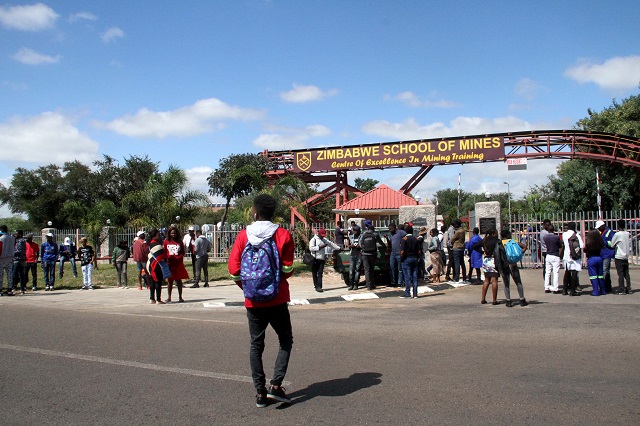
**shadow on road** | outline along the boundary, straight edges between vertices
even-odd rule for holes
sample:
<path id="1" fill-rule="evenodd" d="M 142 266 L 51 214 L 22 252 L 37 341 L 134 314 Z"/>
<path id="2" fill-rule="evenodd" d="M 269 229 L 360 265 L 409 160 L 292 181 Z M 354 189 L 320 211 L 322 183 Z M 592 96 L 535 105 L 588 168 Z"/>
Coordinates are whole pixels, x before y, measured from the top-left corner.
<path id="1" fill-rule="evenodd" d="M 293 403 L 302 403 L 315 397 L 324 396 L 337 397 L 349 395 L 363 389 L 377 385 L 381 383 L 381 373 L 369 372 L 364 373 L 355 373 L 346 378 L 336 379 L 311 384 L 307 388 L 295 391 L 289 395 Z M 289 404 L 284 404 L 280 407 L 285 408 Z"/>

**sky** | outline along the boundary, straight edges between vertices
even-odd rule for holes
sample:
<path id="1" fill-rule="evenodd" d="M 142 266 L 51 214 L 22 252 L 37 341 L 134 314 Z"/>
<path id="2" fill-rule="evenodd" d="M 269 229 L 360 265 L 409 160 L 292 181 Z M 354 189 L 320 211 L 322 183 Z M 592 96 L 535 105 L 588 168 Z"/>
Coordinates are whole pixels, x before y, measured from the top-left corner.
<path id="1" fill-rule="evenodd" d="M 640 91 L 640 1 L 579 1 L 396 1 L 167 0 L 53 1 L 39 2 L 6 1 L 0 4 L 0 182 L 7 187 L 17 166 L 29 169 L 76 160 L 89 164 L 107 154 L 122 162 L 131 155 L 147 156 L 164 170 L 172 163 L 186 171 L 193 189 L 208 190 L 206 179 L 221 159 L 233 154 L 447 137 L 526 130 L 570 129 L 591 110 L 599 111 Z M 437 166 L 412 192 L 424 199 L 445 188 L 457 188 L 459 173 L 463 191 L 505 193 L 507 180 L 513 197 L 521 198 L 531 186 L 545 184 L 559 163 L 555 160 L 530 160 L 527 171 L 508 171 L 505 163 Z M 370 177 L 398 190 L 418 168 L 349 172 L 349 179 Z M 9 214 L 6 206 L 0 209 L 0 216 Z"/>

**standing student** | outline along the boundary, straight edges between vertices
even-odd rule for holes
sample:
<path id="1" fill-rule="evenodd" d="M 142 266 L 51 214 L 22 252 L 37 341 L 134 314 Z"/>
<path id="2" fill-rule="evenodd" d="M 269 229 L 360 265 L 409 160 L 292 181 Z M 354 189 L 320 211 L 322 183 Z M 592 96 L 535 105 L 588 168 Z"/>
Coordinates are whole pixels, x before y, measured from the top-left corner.
<path id="1" fill-rule="evenodd" d="M 565 224 L 565 230 L 562 235 L 563 245 L 564 249 L 563 254 L 563 261 L 565 269 L 565 273 L 563 279 L 563 295 L 577 296 L 577 291 L 579 284 L 578 274 L 582 269 L 582 259 L 573 259 L 571 256 L 571 249 L 570 240 L 574 236 L 577 238 L 580 249 L 584 249 L 584 244 L 580 236 L 576 231 L 576 222 L 569 222 Z"/>
<path id="2" fill-rule="evenodd" d="M 465 232 L 462 223 L 459 219 L 455 219 L 452 223 L 455 231 L 449 243 L 451 243 L 454 263 L 454 271 L 453 281 L 456 283 L 463 283 L 466 276 L 466 267 L 464 262 Z"/>
<path id="3" fill-rule="evenodd" d="M 400 246 L 402 240 L 406 234 L 405 230 L 398 229 L 395 223 L 391 222 L 388 226 L 390 237 L 387 238 L 387 242 L 390 247 L 390 269 L 391 287 L 404 286 L 404 278 L 401 264 L 400 253 Z"/>
<path id="4" fill-rule="evenodd" d="M 323 292 L 323 273 L 326 260 L 327 248 L 338 249 L 340 247 L 326 238 L 326 231 L 324 228 L 320 228 L 309 243 L 309 249 L 314 257 L 314 261 L 312 267 L 312 274 L 314 287 L 317 292 Z"/>
<path id="5" fill-rule="evenodd" d="M 482 289 L 482 293 L 481 304 L 487 304 L 486 295 L 489 285 L 492 287 L 493 305 L 498 305 L 497 297 L 498 287 L 498 278 L 500 275 L 498 267 L 498 261 L 495 256 L 499 242 L 498 234 L 496 229 L 489 229 L 486 234 L 483 241 L 483 249 L 484 253 L 483 260 L 483 272 L 485 277 Z"/>
<path id="6" fill-rule="evenodd" d="M 128 289 L 127 268 L 127 264 L 130 254 L 127 241 L 123 241 L 125 240 L 119 242 L 117 246 L 114 249 L 112 256 L 112 263 L 116 269 L 117 275 L 117 288 L 123 288 Z"/>
<path id="7" fill-rule="evenodd" d="M 32 278 L 32 291 L 37 291 L 37 264 L 40 253 L 40 246 L 33 241 L 33 233 L 28 233 L 26 236 L 26 265 L 25 278 L 28 282 L 29 276 L 29 272 L 31 272 Z"/>
<path id="8" fill-rule="evenodd" d="M 545 262 L 544 289 L 545 293 L 560 294 L 559 285 L 559 271 L 561 263 L 561 259 L 560 254 L 562 245 L 562 241 L 561 237 L 555 234 L 555 229 L 553 225 L 549 223 L 546 227 L 547 232 L 543 238 L 545 245 L 545 251 L 544 256 Z"/>
<path id="9" fill-rule="evenodd" d="M 83 277 L 83 284 L 82 289 L 87 290 L 93 290 L 92 276 L 93 270 L 93 262 L 95 255 L 94 250 L 92 246 L 87 244 L 87 238 L 83 236 L 80 240 L 80 245 L 78 249 L 78 252 L 81 265 L 81 270 Z"/>
<path id="10" fill-rule="evenodd" d="M 527 250 L 527 245 L 522 243 L 516 242 L 512 239 L 512 235 L 510 231 L 506 229 L 500 232 L 502 241 L 498 243 L 498 249 L 500 252 L 500 266 L 499 271 L 503 278 L 505 296 L 506 298 L 506 307 L 513 307 L 510 297 L 510 288 L 511 278 L 513 278 L 518 290 L 520 301 L 520 306 L 527 306 L 528 304 L 524 295 L 524 290 L 519 270 L 517 263 L 509 263 L 507 260 L 505 246 L 509 241 L 513 241 L 518 244 L 523 252 Z"/>
<path id="11" fill-rule="evenodd" d="M 411 225 L 406 225 L 405 230 L 407 234 L 403 239 L 401 243 L 401 256 L 405 281 L 405 292 L 402 298 L 411 298 L 418 299 L 418 259 L 421 255 L 422 251 L 417 240 L 413 235 L 413 229 Z M 413 296 L 411 296 L 411 290 L 413 290 Z"/>
<path id="12" fill-rule="evenodd" d="M 545 239 L 546 235 L 550 233 L 549 229 L 551 228 L 551 221 L 548 219 L 544 219 L 542 223 L 542 228 L 540 232 L 540 250 L 542 267 L 543 277 L 544 281 L 546 274 L 546 259 L 547 249 Z M 535 263 L 536 259 L 532 257 L 532 261 Z"/>
<path id="13" fill-rule="evenodd" d="M 341 249 L 345 247 L 345 236 L 347 236 L 348 232 L 343 229 L 343 222 L 341 221 L 337 221 L 335 231 L 334 229 L 334 234 L 335 242 L 340 248 Z"/>
<path id="14" fill-rule="evenodd" d="M 55 284 L 55 264 L 58 258 L 58 245 L 54 241 L 54 233 L 47 233 L 45 236 L 46 240 L 41 247 L 41 261 L 43 270 L 45 285 L 45 291 L 53 291 Z"/>
<path id="15" fill-rule="evenodd" d="M 601 237 L 603 240 L 603 247 L 600 256 L 603 261 L 603 272 L 605 287 L 607 293 L 612 293 L 611 264 L 615 256 L 615 250 L 608 246 L 615 233 L 611 229 L 607 227 L 603 221 L 596 221 L 595 228 L 601 233 Z"/>
<path id="16" fill-rule="evenodd" d="M 357 290 L 359 285 L 360 275 L 360 268 L 362 265 L 361 248 L 359 244 L 359 240 L 361 232 L 361 228 L 355 224 L 349 234 L 347 242 L 347 246 L 350 250 L 350 264 L 349 277 L 348 290 Z"/>
<path id="17" fill-rule="evenodd" d="M 162 263 L 166 263 L 166 255 L 163 246 L 161 233 L 158 229 L 152 228 L 149 232 L 147 238 L 147 243 L 149 250 L 146 268 L 150 294 L 150 304 L 165 304 L 161 299 L 162 284 L 164 280 L 163 267 Z M 168 264 L 164 266 L 168 268 Z"/>
<path id="18" fill-rule="evenodd" d="M 482 257 L 483 251 L 482 247 L 483 243 L 482 239 L 479 235 L 479 228 L 475 227 L 472 232 L 472 236 L 469 241 L 465 243 L 465 247 L 469 255 L 469 271 L 468 275 L 467 280 L 471 282 L 472 280 L 473 270 L 475 269 L 477 278 L 477 282 L 480 283 L 481 279 Z"/>
<path id="19" fill-rule="evenodd" d="M 375 289 L 375 285 L 373 283 L 373 276 L 376 260 L 378 256 L 378 243 L 386 250 L 386 247 L 379 236 L 375 232 L 375 228 L 371 220 L 365 220 L 363 223 L 365 230 L 361 235 L 358 242 L 361 248 L 362 259 L 367 289 L 371 290 Z"/>
<path id="20" fill-rule="evenodd" d="M 618 295 L 631 294 L 631 286 L 629 270 L 629 259 L 631 247 L 630 242 L 630 235 L 628 231 L 626 231 L 626 224 L 623 218 L 617 221 L 618 229 L 608 246 L 615 249 L 615 262 L 618 278 Z"/>
<path id="21" fill-rule="evenodd" d="M 8 231 L 8 227 L 5 225 L 0 225 L 0 291 L 1 293 L 4 282 L 4 276 L 6 273 L 7 279 L 7 295 L 14 296 L 13 283 L 13 259 L 15 247 L 15 239 Z"/>
<path id="22" fill-rule="evenodd" d="M 202 271 L 205 273 L 203 275 L 204 279 L 204 287 L 209 287 L 208 280 L 209 279 L 208 272 L 208 253 L 211 247 L 210 241 L 203 235 L 201 230 L 197 230 L 195 233 L 196 237 L 195 249 L 196 263 L 196 268 L 195 285 L 199 285 L 200 280 Z"/>
<path id="23" fill-rule="evenodd" d="M 178 290 L 179 302 L 184 302 L 182 295 L 183 285 L 183 280 L 189 279 L 187 271 L 184 265 L 185 246 L 183 242 L 178 228 L 173 226 L 169 228 L 167 237 L 163 243 L 163 249 L 166 256 L 168 265 L 171 272 L 171 278 L 167 279 L 167 285 L 168 295 L 165 302 L 171 302 L 171 298 L 174 280 Z M 192 260 L 195 265 L 195 256 L 192 252 Z M 197 281 L 192 287 L 199 287 Z"/>
<path id="24" fill-rule="evenodd" d="M 195 232 L 195 226 L 190 226 L 188 229 L 188 233 L 183 237 L 183 241 L 185 253 L 190 253 L 191 260 L 192 264 L 192 274 L 195 279 L 196 272 L 196 265 L 194 251 L 195 253 L 195 243 L 196 239 Z M 197 288 L 194 283 L 190 288 Z"/>
<path id="25" fill-rule="evenodd" d="M 146 275 L 146 264 L 148 253 L 148 247 L 145 240 L 146 234 L 142 231 L 138 231 L 136 240 L 134 241 L 132 249 L 133 258 L 137 265 L 139 290 L 143 290 L 142 283 L 143 275 Z M 148 285 L 144 284 L 148 287 Z"/>
<path id="26" fill-rule="evenodd" d="M 77 272 L 76 263 L 76 251 L 77 251 L 75 243 L 73 243 L 70 237 L 65 237 L 63 244 L 59 248 L 59 278 L 62 279 L 64 274 L 64 264 L 67 260 L 72 266 L 72 270 L 74 277 L 78 276 Z"/>
<path id="27" fill-rule="evenodd" d="M 603 260 L 601 256 L 601 252 L 604 245 L 600 231 L 596 229 L 587 232 L 584 251 L 587 258 L 587 264 L 589 277 L 592 287 L 591 295 L 595 296 L 606 295 L 606 287 L 604 281 L 603 264 Z"/>
<path id="28" fill-rule="evenodd" d="M 26 285 L 27 281 L 26 274 L 26 241 L 23 237 L 23 230 L 16 230 L 14 235 L 15 239 L 12 276 L 13 286 L 15 289 L 17 285 L 20 284 L 20 290 L 21 294 L 26 294 Z"/>
<path id="29" fill-rule="evenodd" d="M 430 255 L 431 265 L 430 265 L 433 283 L 441 283 L 441 276 L 444 272 L 444 262 L 442 254 L 441 246 L 441 242 L 438 236 L 439 233 L 437 228 L 433 228 L 430 233 L 431 238 L 429 242 L 428 249 Z"/>
<path id="30" fill-rule="evenodd" d="M 241 273 L 242 254 L 248 243 L 258 245 L 271 238 L 275 244 L 280 258 L 278 291 L 271 300 L 259 302 L 245 297 L 250 339 L 250 351 L 249 356 L 253 382 L 256 390 L 256 406 L 260 408 L 267 406 L 267 398 L 286 403 L 291 402 L 282 386 L 288 367 L 293 341 L 291 321 L 287 303 L 290 299 L 289 285 L 287 279 L 293 274 L 294 243 L 290 232 L 271 222 L 277 205 L 276 199 L 266 194 L 261 194 L 254 198 L 253 207 L 254 222 L 238 234 L 232 249 L 228 264 L 228 270 L 238 286 L 242 288 Z M 262 355 L 264 351 L 266 329 L 270 324 L 278 336 L 279 346 L 269 390 L 266 389 L 266 379 L 263 366 Z"/>

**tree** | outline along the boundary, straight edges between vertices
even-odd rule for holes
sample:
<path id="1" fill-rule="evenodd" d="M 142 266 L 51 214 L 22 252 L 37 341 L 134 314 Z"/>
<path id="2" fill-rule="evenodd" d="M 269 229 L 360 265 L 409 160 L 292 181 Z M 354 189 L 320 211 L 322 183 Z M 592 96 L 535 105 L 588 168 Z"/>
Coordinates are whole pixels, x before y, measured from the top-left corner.
<path id="1" fill-rule="evenodd" d="M 379 182 L 380 181 L 370 178 L 355 178 L 354 182 L 354 186 L 358 189 L 364 192 L 367 192 L 373 190 Z"/>
<path id="2" fill-rule="evenodd" d="M 225 209 L 221 221 L 224 226 L 232 199 L 236 199 L 248 195 L 254 191 L 260 191 L 265 187 L 266 183 L 265 173 L 269 170 L 267 158 L 259 154 L 234 154 L 220 160 L 218 168 L 212 172 L 208 178 L 209 194 L 216 196 L 222 196 L 225 200 Z"/>
<path id="3" fill-rule="evenodd" d="M 442 215 L 447 224 L 457 217 L 458 195 L 458 189 L 443 189 L 436 192 L 436 197 L 432 201 L 433 203 L 438 205 L 437 212 Z M 466 191 L 460 191 L 460 200 L 461 206 L 460 211 L 460 215 L 463 216 L 468 212 L 469 202 L 473 204 L 473 194 Z"/>

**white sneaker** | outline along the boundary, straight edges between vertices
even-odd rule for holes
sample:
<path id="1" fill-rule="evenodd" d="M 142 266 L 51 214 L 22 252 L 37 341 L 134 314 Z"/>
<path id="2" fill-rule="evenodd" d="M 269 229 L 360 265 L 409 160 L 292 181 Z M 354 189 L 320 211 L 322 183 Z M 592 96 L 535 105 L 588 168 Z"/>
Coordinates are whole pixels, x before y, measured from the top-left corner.
<path id="1" fill-rule="evenodd" d="M 93 290 L 95 289 L 91 286 L 89 286 L 88 288 L 89 290 Z"/>

